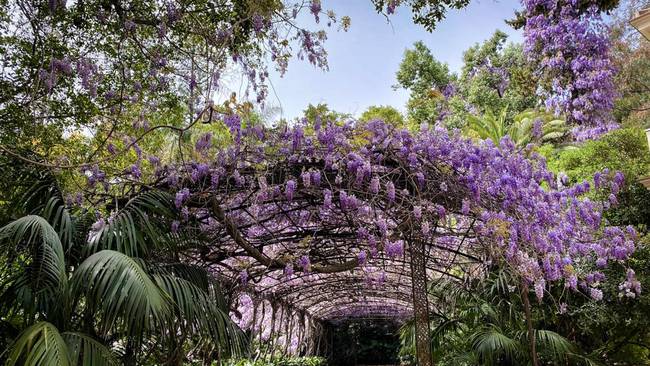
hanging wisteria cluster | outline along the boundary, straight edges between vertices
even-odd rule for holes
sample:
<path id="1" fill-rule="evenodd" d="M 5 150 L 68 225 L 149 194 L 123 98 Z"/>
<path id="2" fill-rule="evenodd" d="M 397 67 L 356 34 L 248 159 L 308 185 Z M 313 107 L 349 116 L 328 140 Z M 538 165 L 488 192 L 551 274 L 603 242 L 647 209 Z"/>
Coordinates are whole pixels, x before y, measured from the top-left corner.
<path id="1" fill-rule="evenodd" d="M 587 1 L 593 5 L 585 7 L 585 2 L 574 0 L 522 0 L 526 17 L 525 32 L 525 51 L 528 57 L 537 67 L 541 82 L 539 89 L 540 93 L 545 99 L 547 108 L 566 115 L 568 121 L 578 126 L 573 132 L 577 140 L 582 140 L 594 138 L 616 127 L 611 114 L 616 91 L 614 84 L 615 69 L 610 58 L 610 42 L 606 26 L 595 1 Z"/>

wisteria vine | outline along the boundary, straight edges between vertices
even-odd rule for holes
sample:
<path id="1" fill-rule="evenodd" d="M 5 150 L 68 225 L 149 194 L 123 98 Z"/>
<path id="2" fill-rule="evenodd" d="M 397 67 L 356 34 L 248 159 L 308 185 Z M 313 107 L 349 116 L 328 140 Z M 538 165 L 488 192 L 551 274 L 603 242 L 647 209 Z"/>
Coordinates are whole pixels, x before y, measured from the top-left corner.
<path id="1" fill-rule="evenodd" d="M 522 0 L 526 17 L 525 30 L 525 51 L 529 59 L 536 65 L 541 82 L 539 89 L 541 96 L 545 98 L 546 107 L 558 113 L 564 114 L 569 122 L 577 126 L 574 132 L 576 140 L 591 139 L 617 127 L 613 121 L 612 110 L 616 93 L 614 82 L 615 69 L 610 57 L 610 43 L 607 28 L 595 1 L 591 1 L 592 5 L 585 7 L 585 1 L 569 0 Z"/>

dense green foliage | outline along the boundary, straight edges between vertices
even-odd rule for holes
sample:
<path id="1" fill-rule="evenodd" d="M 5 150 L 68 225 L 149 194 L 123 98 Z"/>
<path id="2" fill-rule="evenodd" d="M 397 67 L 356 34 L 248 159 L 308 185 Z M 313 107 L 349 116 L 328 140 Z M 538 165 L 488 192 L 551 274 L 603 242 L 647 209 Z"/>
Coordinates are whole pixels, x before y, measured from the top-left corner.
<path id="1" fill-rule="evenodd" d="M 463 55 L 463 64 L 458 83 L 460 96 L 467 103 L 475 108 L 474 113 L 498 113 L 506 109 L 508 120 L 512 120 L 513 116 L 518 113 L 537 106 L 537 99 L 535 95 L 535 89 L 536 81 L 533 75 L 533 71 L 523 55 L 523 50 L 521 44 L 507 43 L 507 35 L 503 32 L 498 30 L 482 44 L 477 44 L 465 51 Z"/>
<path id="2" fill-rule="evenodd" d="M 467 117 L 467 126 L 466 131 L 468 135 L 477 137 L 483 140 L 489 139 L 496 145 L 500 143 L 503 138 L 510 138 L 518 148 L 523 148 L 532 143 L 561 141 L 567 136 L 567 128 L 565 122 L 549 113 L 536 111 L 532 110 L 520 113 L 514 116 L 512 122 L 508 123 L 507 110 L 502 110 L 498 116 L 489 111 L 484 115 L 480 117 L 469 115 Z"/>
<path id="3" fill-rule="evenodd" d="M 464 127 L 468 116 L 487 113 L 496 114 L 505 111 L 507 124 L 511 122 L 516 114 L 535 107 L 538 103 L 535 93 L 536 82 L 532 70 L 526 61 L 521 44 L 506 43 L 508 35 L 498 30 L 484 43 L 474 45 L 463 53 L 463 65 L 459 76 L 451 72 L 446 64 L 439 62 L 424 43 L 416 42 L 413 49 L 407 50 L 396 74 L 397 86 L 411 91 L 407 107 L 408 117 L 411 123 L 418 125 L 424 122 L 430 123 L 442 120 L 449 127 Z"/>
<path id="4" fill-rule="evenodd" d="M 406 89 L 410 91 L 410 97 L 407 104 L 407 108 L 408 118 L 416 124 L 438 120 L 442 113 L 443 103 L 444 97 L 442 92 L 450 83 L 453 77 L 450 73 L 448 66 L 436 60 L 430 50 L 425 46 L 423 42 L 416 42 L 413 49 L 406 50 L 402 61 L 396 74 L 397 86 Z"/>
<path id="5" fill-rule="evenodd" d="M 439 313 L 435 314 L 431 324 L 432 346 L 435 359 L 442 365 L 518 365 L 530 363 L 525 315 L 523 307 L 522 296 L 529 296 L 527 291 L 523 290 L 516 279 L 509 276 L 507 272 L 494 269 L 487 278 L 470 285 L 466 288 L 452 281 L 442 281 L 433 283 L 429 292 L 439 305 Z M 580 364 L 587 360 L 568 339 L 554 331 L 552 314 L 545 314 L 548 318 L 539 317 L 535 319 L 534 326 L 538 353 L 543 363 L 562 364 L 569 362 Z M 407 323 L 401 329 L 402 355 L 412 354 L 413 342 L 413 323 Z"/>
<path id="6" fill-rule="evenodd" d="M 636 128 L 628 128 L 614 131 L 597 140 L 587 142 L 580 146 L 561 150 L 555 150 L 549 145 L 543 146 L 539 151 L 547 157 L 549 167 L 559 173 L 564 172 L 572 182 L 591 181 L 595 172 L 606 168 L 622 171 L 626 178 L 626 184 L 622 188 L 617 207 L 608 213 L 608 218 L 616 225 L 634 225 L 643 231 L 647 231 L 650 226 L 650 191 L 637 182 L 639 178 L 650 175 L 650 155 L 648 151 L 648 143 L 644 131 Z"/>
<path id="7" fill-rule="evenodd" d="M 202 268 L 179 261 L 178 252 L 195 246 L 202 241 L 197 233 L 169 233 L 170 222 L 176 215 L 172 197 L 158 192 L 141 193 L 121 204 L 108 221 L 95 221 L 94 214 L 83 209 L 71 210 L 64 205 L 60 191 L 45 176 L 34 184 L 20 202 L 26 215 L 0 228 L 0 304 L 3 335 L 0 347 L 9 350 L 0 356 L 9 365 L 71 365 L 81 363 L 85 365 L 139 364 L 156 363 L 163 355 L 172 364 L 182 364 L 190 346 L 198 348 L 198 357 L 212 358 L 216 352 L 224 356 L 244 353 L 244 335 L 228 316 L 227 301 L 221 291 L 219 283 Z"/>
<path id="8" fill-rule="evenodd" d="M 127 6 L 121 2 L 89 1 L 76 1 L 62 7 L 55 2 L 3 2 L 0 6 L 2 64 L 3 70 L 11 70 L 0 86 L 1 116 L 3 120 L 0 143 L 18 144 L 30 148 L 46 149 L 57 143 L 70 128 L 103 128 L 102 124 L 111 124 L 97 119 L 112 114 L 112 124 L 128 124 L 122 118 L 127 120 L 141 112 L 155 109 L 171 116 L 178 110 L 193 109 L 198 100 L 193 100 L 189 106 L 185 101 L 189 95 L 202 95 L 201 84 L 191 89 L 173 79 L 175 67 L 186 62 L 187 54 L 201 55 L 210 52 L 220 57 L 212 62 L 224 62 L 230 53 L 254 54 L 261 52 L 254 38 L 250 17 L 256 11 L 272 12 L 282 4 L 276 1 L 252 2 L 236 2 L 229 6 L 214 6 L 208 1 L 190 1 L 185 9 L 167 9 L 164 4 L 145 1 L 130 2 Z M 209 35 L 227 23 L 237 24 L 236 34 L 225 53 L 222 45 L 207 42 Z M 181 11 L 194 12 L 193 18 L 175 16 Z M 161 26 L 165 28 L 165 42 L 160 41 Z M 165 13 L 169 19 L 165 24 L 160 18 Z M 102 64 L 94 64 L 97 58 L 103 58 Z M 166 123 L 173 124 L 181 121 L 169 119 Z M 196 68 L 202 67 L 197 59 L 194 63 Z M 137 106 L 130 103 L 133 98 L 138 100 Z M 197 79 L 210 76 L 196 74 Z M 72 74 L 84 80 L 77 82 Z M 78 65 L 71 64 L 78 59 Z"/>
<path id="9" fill-rule="evenodd" d="M 559 287 L 550 290 L 551 299 L 532 306 L 532 323 L 535 330 L 537 351 L 543 364 L 582 365 L 612 364 L 623 365 L 650 365 L 648 348 L 650 341 L 647 313 L 650 309 L 647 294 L 632 300 L 618 297 L 618 283 L 607 282 L 602 285 L 608 299 L 600 302 L 590 300 L 584 297 L 567 294 Z M 493 270 L 489 277 L 466 287 L 453 282 L 440 282 L 432 284 L 430 292 L 439 305 L 439 312 L 434 315 L 431 326 L 433 351 L 441 365 L 514 365 L 530 363 L 521 288 L 517 280 L 498 270 Z M 640 281 L 650 279 L 648 250 L 645 246 L 633 259 L 633 267 Z M 413 356 L 413 323 L 406 323 L 401 330 L 402 356 L 408 360 Z M 624 268 L 616 268 L 606 274 L 611 275 Z"/>
<path id="10" fill-rule="evenodd" d="M 343 122 L 351 117 L 350 115 L 338 112 L 330 109 L 328 105 L 323 103 L 316 104 L 318 105 L 309 104 L 303 112 L 304 117 L 310 125 L 319 124 L 324 125 L 330 122 Z"/>
<path id="11" fill-rule="evenodd" d="M 531 308 L 533 329 L 535 329 L 537 350 L 541 361 L 553 364 L 584 365 L 608 364 L 627 365 L 650 365 L 650 319 L 646 316 L 650 311 L 650 297 L 645 291 L 639 297 L 629 298 L 623 295 L 617 278 L 626 274 L 623 265 L 614 265 L 605 270 L 605 280 L 601 285 L 604 301 L 594 301 L 584 296 L 565 291 L 563 286 L 552 287 L 543 302 L 533 304 Z M 439 304 L 431 324 L 432 348 L 441 365 L 518 365 L 530 362 L 525 327 L 525 313 L 521 296 L 533 296 L 522 290 L 521 283 L 497 266 L 490 271 L 487 278 L 467 285 L 460 285 L 454 282 L 432 282 L 430 292 L 431 300 Z M 605 168 L 624 171 L 626 182 L 621 189 L 617 206 L 607 213 L 608 218 L 614 225 L 634 225 L 645 236 L 629 264 L 642 285 L 650 281 L 650 234 L 650 191 L 637 182 L 638 178 L 650 175 L 650 153 L 644 131 L 636 128 L 615 130 L 597 140 L 562 148 L 547 143 L 537 150 L 547 158 L 548 166 L 562 176 L 567 175 L 565 184 L 592 180 L 595 173 Z M 414 355 L 413 326 L 409 321 L 401 330 L 401 355 L 407 361 Z M 491 129 L 492 135 L 500 130 Z M 499 137 L 484 136 L 494 139 Z"/>

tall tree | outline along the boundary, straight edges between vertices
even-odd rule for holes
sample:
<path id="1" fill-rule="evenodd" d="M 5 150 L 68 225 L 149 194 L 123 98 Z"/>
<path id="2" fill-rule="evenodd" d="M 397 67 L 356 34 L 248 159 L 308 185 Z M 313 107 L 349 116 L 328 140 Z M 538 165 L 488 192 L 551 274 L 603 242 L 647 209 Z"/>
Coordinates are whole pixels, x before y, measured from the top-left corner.
<path id="1" fill-rule="evenodd" d="M 491 37 L 481 44 L 475 44 L 463 53 L 463 64 L 458 83 L 458 91 L 464 100 L 479 113 L 499 113 L 503 110 L 507 110 L 509 122 L 518 113 L 536 106 L 535 86 L 537 82 L 533 75 L 533 70 L 529 67 L 520 44 L 510 43 L 506 44 L 508 36 L 503 32 L 497 29 Z"/>
<path id="2" fill-rule="evenodd" d="M 410 96 L 407 105 L 407 110 L 408 116 L 415 124 L 428 123 L 434 123 L 442 114 L 442 102 L 444 98 L 443 92 L 454 78 L 450 73 L 448 66 L 436 60 L 429 48 L 423 42 L 419 41 L 414 44 L 414 48 L 405 51 L 402 61 L 396 74 L 397 83 L 395 87 L 409 90 Z"/>
<path id="3" fill-rule="evenodd" d="M 359 118 L 359 121 L 364 122 L 368 122 L 374 120 L 381 120 L 387 123 L 396 127 L 401 128 L 406 127 L 405 123 L 404 118 L 398 110 L 393 107 L 389 106 L 371 106 L 366 109 Z"/>

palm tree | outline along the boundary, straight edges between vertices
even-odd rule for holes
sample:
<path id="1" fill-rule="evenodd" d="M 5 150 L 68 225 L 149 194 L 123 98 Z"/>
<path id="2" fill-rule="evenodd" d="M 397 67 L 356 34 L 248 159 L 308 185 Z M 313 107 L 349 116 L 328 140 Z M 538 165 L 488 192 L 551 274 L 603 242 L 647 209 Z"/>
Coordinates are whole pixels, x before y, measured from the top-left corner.
<path id="1" fill-rule="evenodd" d="M 469 135 L 484 139 L 491 139 L 497 146 L 504 137 L 509 136 L 510 138 L 517 147 L 521 148 L 534 141 L 538 141 L 544 143 L 561 141 L 564 137 L 568 135 L 569 131 L 564 120 L 556 117 L 552 114 L 533 110 L 526 111 L 516 115 L 511 123 L 507 118 L 508 112 L 506 107 L 497 115 L 491 112 L 486 113 L 480 117 L 468 115 L 468 122 L 467 131 Z"/>
<path id="2" fill-rule="evenodd" d="M 167 356 L 166 364 L 181 364 L 189 344 L 204 351 L 203 355 L 209 359 L 215 354 L 226 356 L 242 353 L 244 345 L 243 332 L 230 320 L 225 299 L 215 278 L 202 268 L 179 260 L 178 252 L 192 247 L 201 236 L 190 232 L 169 233 L 169 223 L 175 216 L 173 201 L 168 194 L 154 191 L 139 193 L 129 200 L 106 222 L 96 221 L 90 213 L 81 211 L 73 214 L 63 202 L 61 195 L 51 179 L 35 184 L 22 201 L 29 214 L 0 228 L 0 314 L 2 327 L 11 331 L 9 349 L 0 356 L 9 365 L 89 365 L 140 364 L 157 352 Z"/>

